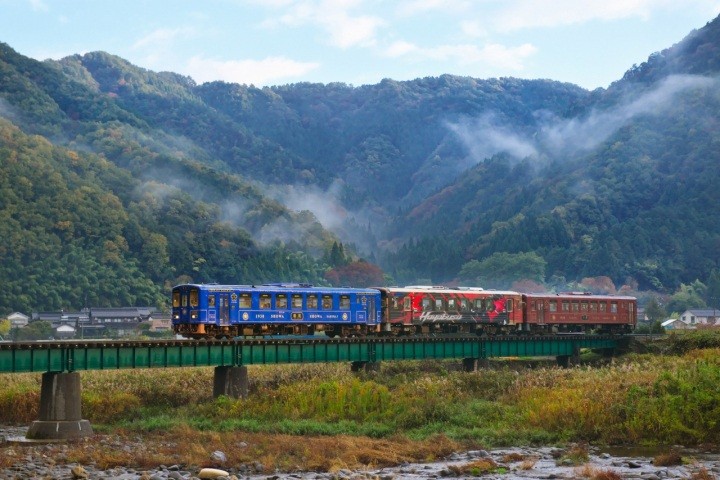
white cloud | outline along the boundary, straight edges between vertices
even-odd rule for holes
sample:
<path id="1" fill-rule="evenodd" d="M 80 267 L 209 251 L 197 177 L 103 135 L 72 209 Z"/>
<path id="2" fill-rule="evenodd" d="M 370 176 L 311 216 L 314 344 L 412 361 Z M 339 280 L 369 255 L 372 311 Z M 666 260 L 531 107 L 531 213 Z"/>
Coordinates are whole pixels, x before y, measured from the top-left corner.
<path id="1" fill-rule="evenodd" d="M 29 0 L 29 2 L 31 6 L 34 11 L 45 12 L 49 11 L 49 8 L 47 4 L 42 0 Z"/>
<path id="2" fill-rule="evenodd" d="M 375 45 L 378 30 L 387 23 L 379 16 L 356 14 L 352 12 L 362 3 L 356 0 L 325 0 L 321 1 L 301 0 L 290 3 L 274 4 L 273 6 L 287 7 L 287 12 L 278 18 L 264 21 L 262 26 L 269 27 L 287 26 L 298 27 L 308 25 L 321 27 L 328 36 L 327 43 L 334 46 L 345 49 L 357 46 L 365 47 Z"/>
<path id="3" fill-rule="evenodd" d="M 154 31 L 135 42 L 132 47 L 135 49 L 140 49 L 150 47 L 156 48 L 161 45 L 166 45 L 178 38 L 186 37 L 194 33 L 193 28 L 176 28 L 174 29 L 166 28 L 154 30 Z"/>
<path id="4" fill-rule="evenodd" d="M 524 44 L 517 47 L 509 47 L 498 44 L 487 44 L 481 47 L 473 44 L 442 45 L 429 48 L 422 48 L 408 42 L 400 41 L 391 45 L 385 52 L 386 56 L 393 58 L 412 55 L 426 59 L 441 61 L 454 61 L 461 65 L 484 63 L 496 67 L 506 68 L 519 71 L 524 69 L 523 61 L 538 50 L 532 44 Z"/>
<path id="5" fill-rule="evenodd" d="M 465 11 L 471 9 L 472 2 L 465 0 L 409 0 L 401 2 L 397 10 L 402 15 L 414 15 L 429 12 L 435 10 L 439 10 L 445 12 L 451 11 L 455 12 L 460 11 Z"/>
<path id="6" fill-rule="evenodd" d="M 614 20 L 634 17 L 644 19 L 648 18 L 653 10 L 673 5 L 673 0 L 606 0 L 602 1 L 592 0 L 517 0 L 507 3 L 497 15 L 495 22 L 499 29 L 507 31 L 533 27 L 553 27 L 565 25 L 579 24 L 594 20 Z"/>
<path id="7" fill-rule="evenodd" d="M 480 21 L 474 20 L 461 21 L 460 26 L 462 33 L 468 36 L 473 38 L 484 37 L 488 37 L 488 30 L 484 27 Z"/>
<path id="8" fill-rule="evenodd" d="M 221 80 L 232 83 L 263 85 L 273 83 L 277 80 L 299 77 L 317 68 L 320 64 L 309 62 L 305 63 L 292 60 L 282 57 L 268 57 L 262 60 L 239 60 L 223 61 L 203 58 L 199 56 L 190 58 L 183 72 L 200 83 L 212 81 Z"/>

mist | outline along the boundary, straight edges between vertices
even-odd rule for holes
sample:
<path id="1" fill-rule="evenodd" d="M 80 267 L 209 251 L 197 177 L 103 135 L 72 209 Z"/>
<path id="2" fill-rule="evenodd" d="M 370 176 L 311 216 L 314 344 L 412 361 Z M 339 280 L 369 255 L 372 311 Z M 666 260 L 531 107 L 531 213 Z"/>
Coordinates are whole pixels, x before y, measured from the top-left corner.
<path id="1" fill-rule="evenodd" d="M 656 116 L 667 113 L 679 95 L 690 90 L 716 88 L 718 81 L 708 77 L 688 75 L 676 75 L 666 78 L 649 91 L 642 93 L 632 92 L 624 96 L 617 105 L 604 110 L 594 109 L 584 116 L 567 119 L 558 118 L 545 111 L 534 112 L 537 122 L 535 131 L 528 133 L 513 125 L 500 123 L 491 111 L 478 117 L 446 125 L 461 140 L 468 152 L 473 164 L 479 163 L 497 154 L 504 153 L 517 160 L 532 158 L 538 159 L 544 155 L 551 158 L 561 158 L 584 153 L 596 148 L 615 133 L 638 117 L 647 115 Z"/>

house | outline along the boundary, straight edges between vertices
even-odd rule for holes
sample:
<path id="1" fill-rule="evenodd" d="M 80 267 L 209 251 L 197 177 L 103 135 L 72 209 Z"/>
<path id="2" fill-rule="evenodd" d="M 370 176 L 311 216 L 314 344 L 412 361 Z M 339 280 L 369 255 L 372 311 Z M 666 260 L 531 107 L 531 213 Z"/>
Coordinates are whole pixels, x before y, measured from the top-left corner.
<path id="1" fill-rule="evenodd" d="M 73 328 L 73 334 L 81 338 L 120 337 L 136 334 L 139 326 L 142 322 L 147 321 L 156 310 L 152 307 L 93 308 L 83 308 L 80 312 L 33 312 L 31 321 L 45 321 L 51 324 L 54 329 L 64 326 L 69 326 Z M 69 335 L 69 330 L 64 328 L 64 335 Z"/>
<path id="2" fill-rule="evenodd" d="M 69 325 L 65 324 L 60 326 L 55 329 L 54 337 L 57 339 L 67 339 L 75 337 L 75 328 Z"/>
<path id="3" fill-rule="evenodd" d="M 718 315 L 720 314 L 720 310 L 714 309 L 689 309 L 680 315 L 680 319 L 689 325 L 713 325 L 720 324 L 718 321 Z"/>
<path id="4" fill-rule="evenodd" d="M 10 322 L 12 328 L 23 328 L 28 325 L 30 317 L 19 312 L 15 312 L 7 316 L 7 318 Z"/>
<path id="5" fill-rule="evenodd" d="M 89 324 L 104 327 L 105 334 L 112 337 L 120 337 L 134 334 L 142 322 L 147 321 L 156 310 L 154 307 L 129 307 L 107 308 L 94 308 L 87 308 L 81 311 L 89 315 Z"/>
<path id="6" fill-rule="evenodd" d="M 170 314 L 155 313 L 149 318 L 150 326 L 149 331 L 154 333 L 161 332 L 167 332 L 171 331 L 172 327 L 171 319 Z"/>
<path id="7" fill-rule="evenodd" d="M 680 319 L 676 319 L 672 318 L 662 322 L 661 325 L 665 330 L 684 330 L 695 329 L 696 327 L 688 324 Z"/>

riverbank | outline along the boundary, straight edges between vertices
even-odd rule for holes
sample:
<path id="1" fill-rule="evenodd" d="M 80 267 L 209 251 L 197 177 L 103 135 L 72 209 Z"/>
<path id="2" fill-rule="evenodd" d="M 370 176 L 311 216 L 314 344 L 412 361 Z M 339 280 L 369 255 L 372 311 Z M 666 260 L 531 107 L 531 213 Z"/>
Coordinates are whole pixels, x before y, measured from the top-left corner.
<path id="1" fill-rule="evenodd" d="M 671 451 L 678 456 L 667 465 L 657 465 L 659 456 L 624 455 L 631 450 L 614 450 L 610 453 L 604 449 L 574 445 L 564 449 L 552 447 L 519 447 L 451 453 L 444 458 L 433 462 L 409 462 L 399 458 L 397 465 L 377 466 L 370 452 L 363 460 L 364 465 L 336 461 L 327 471 L 308 471 L 298 466 L 281 471 L 262 463 L 262 457 L 240 463 L 232 462 L 224 451 L 206 451 L 205 462 L 194 465 L 173 462 L 172 446 L 183 439 L 170 437 L 162 441 L 155 437 L 148 438 L 138 435 L 130 437 L 100 434 L 81 440 L 63 443 L 39 444 L 22 441 L 26 428 L 0 426 L 0 465 L 0 480 L 13 479 L 48 478 L 57 479 L 174 480 L 199 478 L 204 468 L 212 468 L 227 472 L 229 478 L 260 480 L 281 480 L 304 479 L 325 480 L 340 479 L 415 480 L 439 478 L 530 479 L 580 479 L 603 480 L 628 479 L 658 480 L 671 479 L 708 480 L 720 478 L 720 452 L 717 448 L 697 449 L 676 448 Z M 321 448 L 322 444 L 314 444 L 319 439 L 298 437 L 293 440 L 310 448 Z M 122 457 L 121 452 L 135 452 L 136 463 L 116 464 Z M 253 449 L 252 445 L 243 440 L 243 433 L 238 433 L 237 439 L 242 448 Z M 148 463 L 156 454 L 165 455 L 165 461 L 155 464 Z M 385 464 L 388 459 L 379 454 L 378 460 Z M 383 445 L 378 443 L 373 446 L 380 452 Z"/>

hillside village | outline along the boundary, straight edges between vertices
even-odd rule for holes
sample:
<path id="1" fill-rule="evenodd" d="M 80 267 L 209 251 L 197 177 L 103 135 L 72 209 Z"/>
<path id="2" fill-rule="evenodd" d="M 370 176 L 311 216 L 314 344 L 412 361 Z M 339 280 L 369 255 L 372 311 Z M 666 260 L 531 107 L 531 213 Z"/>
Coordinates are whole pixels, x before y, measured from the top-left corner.
<path id="1" fill-rule="evenodd" d="M 33 312 L 29 315 L 19 312 L 15 312 L 5 317 L 10 327 L 5 340 L 25 340 L 111 338 L 134 338 L 142 335 L 147 336 L 172 336 L 170 315 L 158 311 L 153 307 L 120 307 L 118 308 L 85 308 L 80 311 L 38 312 Z"/>

